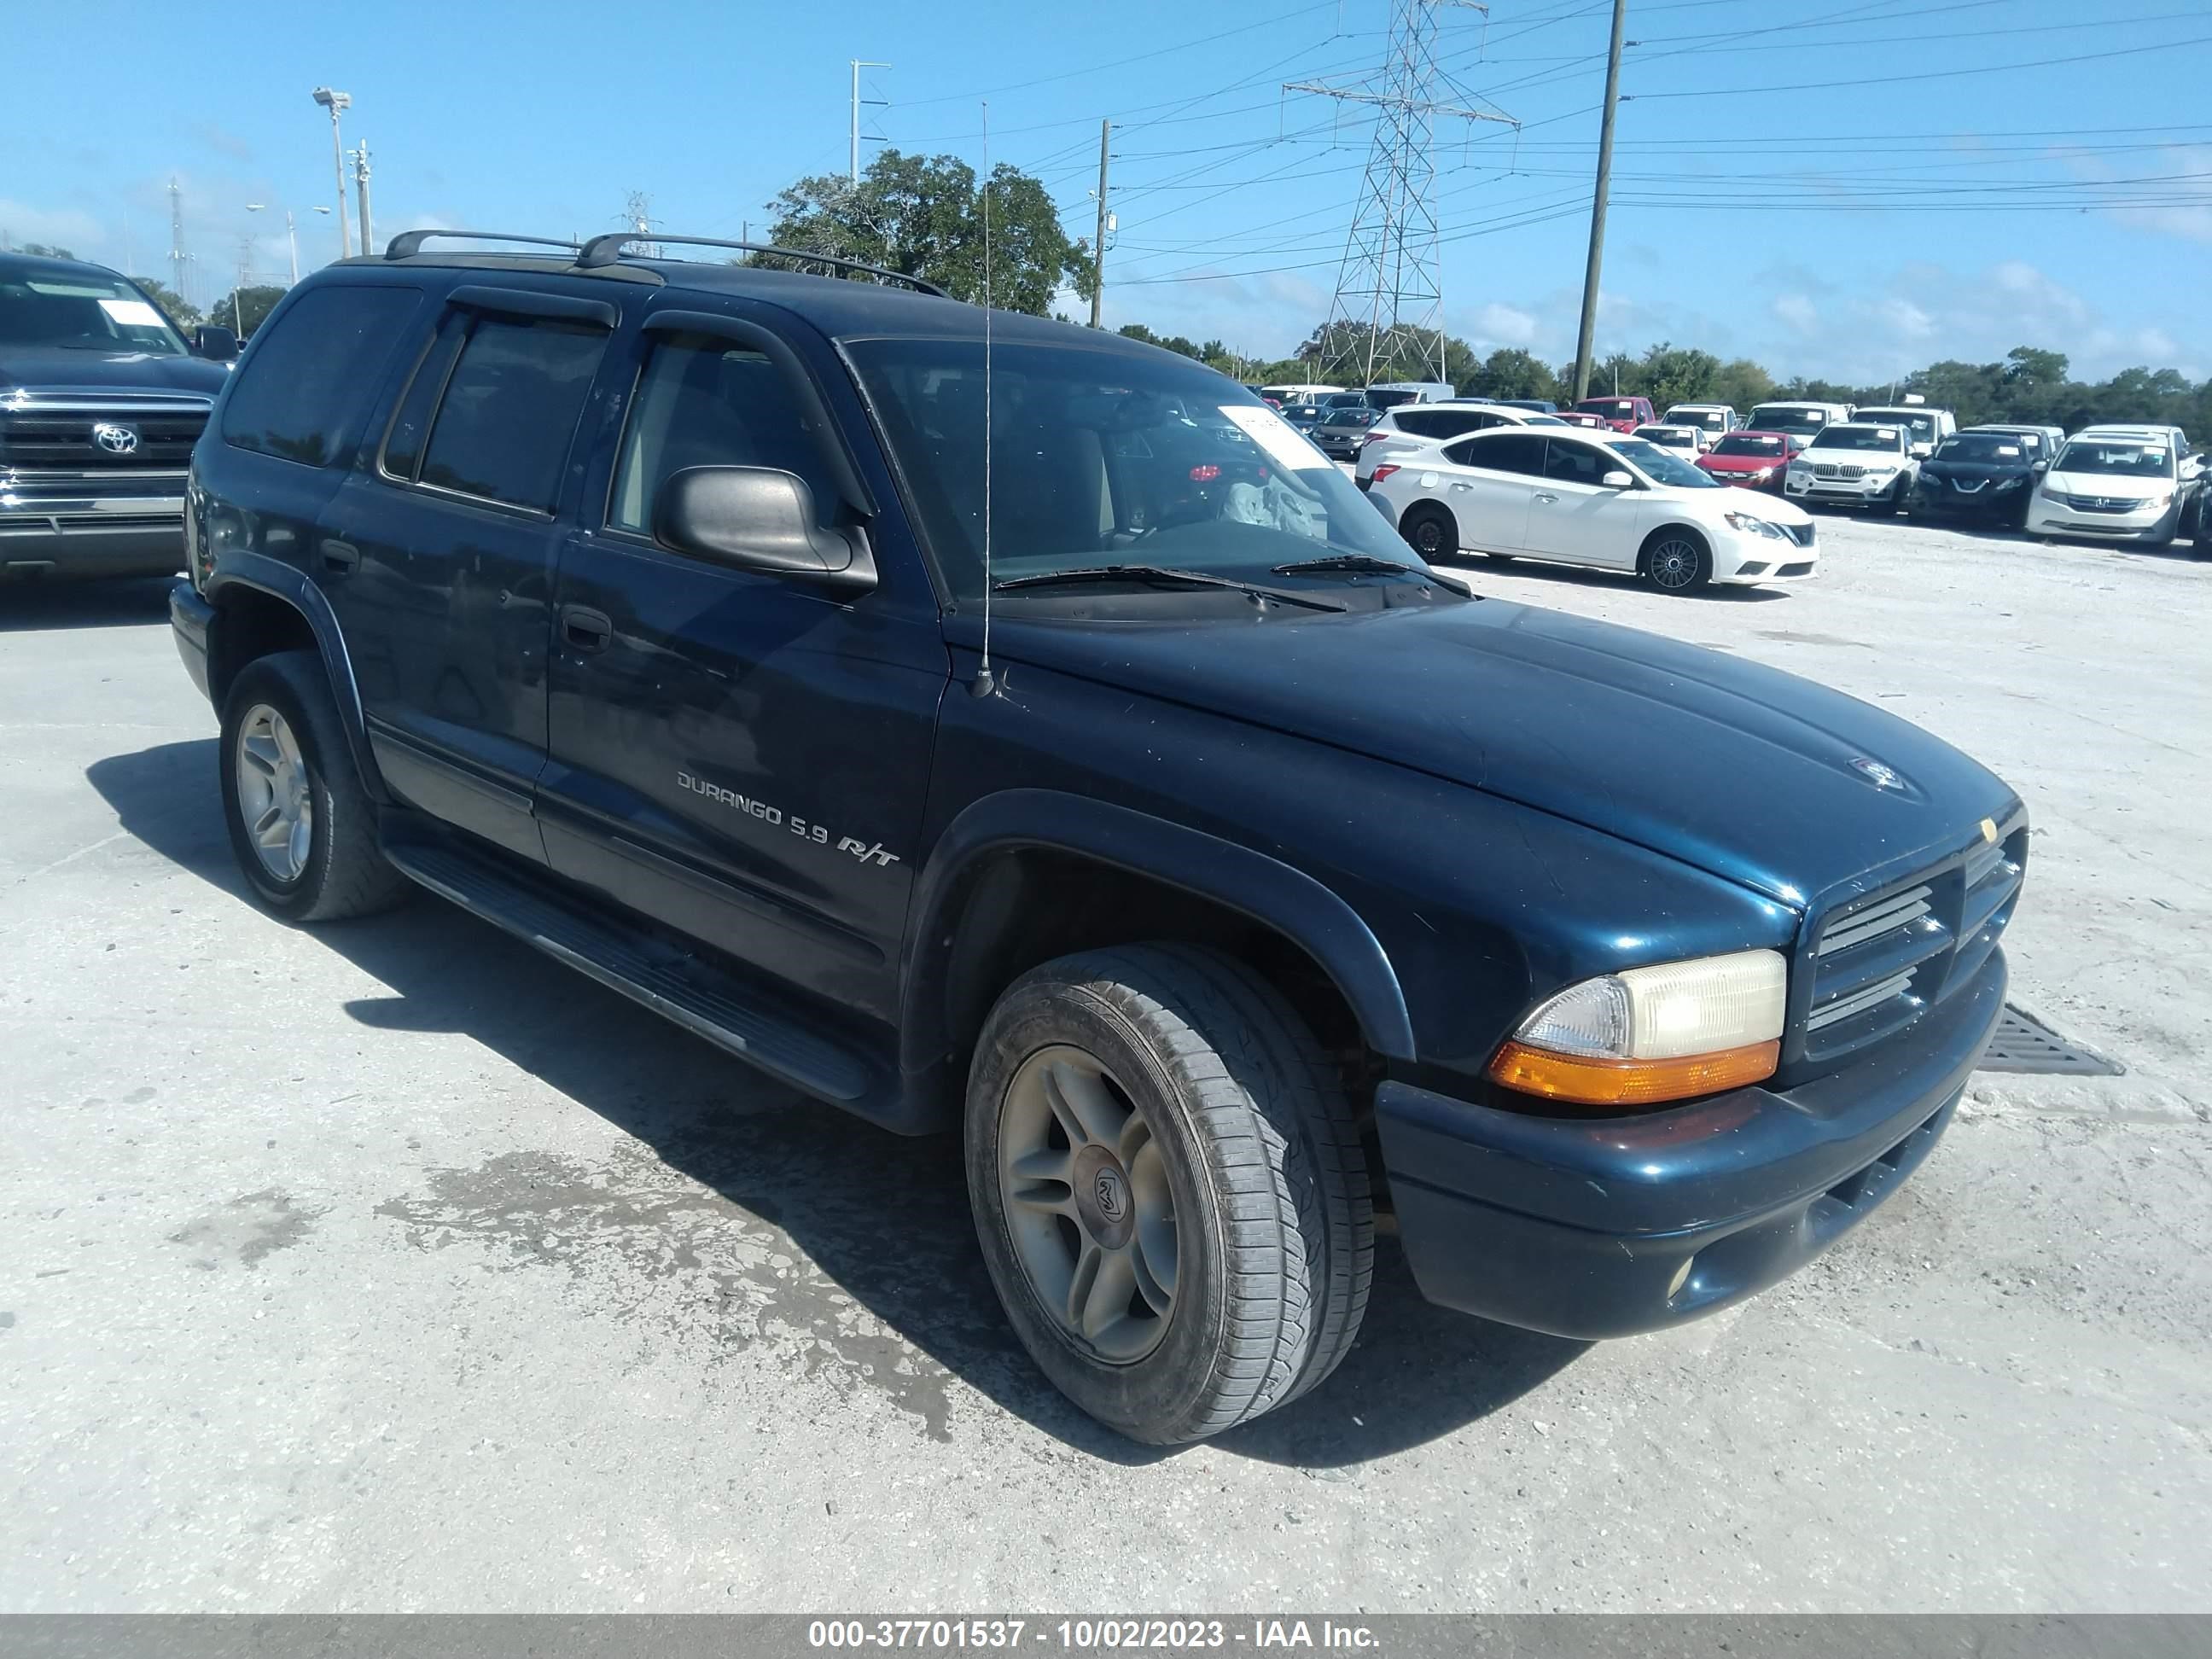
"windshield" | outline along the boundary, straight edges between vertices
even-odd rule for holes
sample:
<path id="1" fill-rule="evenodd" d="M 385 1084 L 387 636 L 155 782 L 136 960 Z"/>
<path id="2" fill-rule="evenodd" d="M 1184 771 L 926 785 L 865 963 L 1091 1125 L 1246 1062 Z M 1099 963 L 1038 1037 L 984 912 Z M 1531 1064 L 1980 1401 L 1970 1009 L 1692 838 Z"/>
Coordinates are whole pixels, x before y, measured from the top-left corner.
<path id="1" fill-rule="evenodd" d="M 1382 411 L 1371 408 L 1340 407 L 1328 411 L 1323 424 L 1341 428 L 1363 428 L 1374 424 Z"/>
<path id="2" fill-rule="evenodd" d="M 0 343 L 174 356 L 186 355 L 186 346 L 162 315 L 135 287 L 123 279 L 89 270 L 52 271 L 0 267 Z"/>
<path id="3" fill-rule="evenodd" d="M 1585 399 L 1577 404 L 1577 410 L 1614 419 L 1627 419 L 1634 417 L 1641 412 L 1636 400 L 1624 398 Z"/>
<path id="4" fill-rule="evenodd" d="M 1898 427 L 1844 427 L 1826 428 L 1814 438 L 1809 447 L 1829 451 L 1850 451 L 1896 453 L 1901 449 L 1904 441 Z"/>
<path id="5" fill-rule="evenodd" d="M 1698 440 L 1697 429 L 1689 427 L 1650 425 L 1638 428 L 1632 435 L 1662 445 L 1675 447 L 1695 447 Z"/>
<path id="6" fill-rule="evenodd" d="M 1902 410 L 1860 410 L 1855 418 L 1863 421 L 1875 421 L 1903 426 L 1911 434 L 1913 442 L 1933 441 L 1936 434 L 1936 423 L 1934 416 L 1923 411 Z"/>
<path id="7" fill-rule="evenodd" d="M 1727 429 L 1727 414 L 1721 410 L 1671 409 L 1663 416 L 1667 422 L 1694 425 L 1707 432 L 1720 433 Z"/>
<path id="8" fill-rule="evenodd" d="M 2154 479 L 2170 478 L 2175 477 L 2172 451 L 2163 445 L 2136 440 L 2075 440 L 2062 452 L 2051 470 L 2064 473 L 2122 476 Z"/>
<path id="9" fill-rule="evenodd" d="M 1629 437 L 1608 446 L 1612 450 L 1631 461 L 1656 483 L 1671 487 L 1698 489 L 1726 489 L 1710 475 L 1671 450 L 1638 437 Z"/>
<path id="10" fill-rule="evenodd" d="M 1934 459 L 1943 461 L 1996 465 L 2027 465 L 2027 451 L 2021 438 L 1991 434 L 1968 434 L 1953 438 L 1942 445 Z"/>
<path id="11" fill-rule="evenodd" d="M 1802 435 L 1816 434 L 1826 428 L 1830 417 L 1826 410 L 1807 409 L 1800 406 L 1765 405 L 1754 410 L 1749 425 L 1765 430 Z"/>
<path id="12" fill-rule="evenodd" d="M 1747 457 L 1770 459 L 1780 459 L 1786 454 L 1789 447 L 1786 439 L 1778 434 L 1749 434 L 1739 433 L 1723 437 L 1711 451 L 1714 455 Z"/>
<path id="13" fill-rule="evenodd" d="M 1232 381 L 1201 368 L 1071 345 L 998 344 L 990 374 L 992 568 L 994 581 L 1115 563 L 1146 563 L 1262 580 L 1275 567 L 1344 551 L 1419 568 L 1420 562 L 1349 478 L 1276 413 Z M 981 341 L 930 338 L 854 341 L 848 347 L 914 498 L 931 552 L 957 601 L 975 600 L 983 592 L 984 356 Z"/>

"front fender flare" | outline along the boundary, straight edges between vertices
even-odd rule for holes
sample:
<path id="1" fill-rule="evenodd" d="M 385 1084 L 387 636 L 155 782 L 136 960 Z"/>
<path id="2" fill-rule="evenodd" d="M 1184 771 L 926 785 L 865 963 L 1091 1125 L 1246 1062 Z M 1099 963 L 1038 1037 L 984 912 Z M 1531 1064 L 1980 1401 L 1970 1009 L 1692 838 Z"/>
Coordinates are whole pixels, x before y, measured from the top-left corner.
<path id="1" fill-rule="evenodd" d="M 1136 811 L 1060 791 L 1021 788 L 987 795 L 962 810 L 939 839 L 917 880 L 902 963 L 901 1069 L 913 1078 L 945 1062 L 951 1037 L 940 988 L 951 949 L 947 921 L 965 900 L 970 881 L 997 853 L 1027 848 L 1073 853 L 1164 883 L 1241 913 L 1291 940 L 1316 962 L 1347 1001 L 1370 1049 L 1389 1058 L 1410 1061 L 1416 1057 L 1411 1020 L 1395 971 L 1375 933 L 1345 900 L 1311 875 L 1244 845 Z"/>

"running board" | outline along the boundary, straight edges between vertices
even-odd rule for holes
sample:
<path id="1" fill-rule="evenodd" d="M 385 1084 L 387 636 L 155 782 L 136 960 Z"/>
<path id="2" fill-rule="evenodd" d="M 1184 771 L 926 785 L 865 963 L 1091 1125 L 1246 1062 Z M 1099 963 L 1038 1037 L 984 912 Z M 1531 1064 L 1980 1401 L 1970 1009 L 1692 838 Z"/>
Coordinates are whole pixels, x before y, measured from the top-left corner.
<path id="1" fill-rule="evenodd" d="M 775 1006 L 727 971 L 668 947 L 642 945 L 614 927 L 550 897 L 535 884 L 450 847 L 400 841 L 383 848 L 392 865 L 416 883 L 799 1090 L 871 1117 L 881 1116 L 889 1087 L 866 1063 Z"/>

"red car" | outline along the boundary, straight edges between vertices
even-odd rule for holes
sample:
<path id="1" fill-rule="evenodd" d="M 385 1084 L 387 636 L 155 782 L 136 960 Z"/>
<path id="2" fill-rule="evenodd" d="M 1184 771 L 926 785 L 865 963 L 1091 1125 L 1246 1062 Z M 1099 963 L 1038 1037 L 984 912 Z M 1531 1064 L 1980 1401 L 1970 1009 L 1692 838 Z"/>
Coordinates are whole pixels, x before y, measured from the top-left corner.
<path id="1" fill-rule="evenodd" d="M 1581 428 L 1601 430 L 1610 429 L 1607 422 L 1599 416 L 1576 410 L 1562 410 L 1555 416 L 1561 422 Z"/>
<path id="2" fill-rule="evenodd" d="M 1583 398 L 1575 404 L 1576 410 L 1595 416 L 1617 432 L 1631 434 L 1638 426 L 1655 423 L 1656 415 L 1651 400 L 1643 397 L 1603 396 Z"/>
<path id="3" fill-rule="evenodd" d="M 1693 463 L 1718 480 L 1732 485 L 1782 494 L 1788 461 L 1800 446 L 1790 434 L 1739 429 L 1724 435 Z"/>

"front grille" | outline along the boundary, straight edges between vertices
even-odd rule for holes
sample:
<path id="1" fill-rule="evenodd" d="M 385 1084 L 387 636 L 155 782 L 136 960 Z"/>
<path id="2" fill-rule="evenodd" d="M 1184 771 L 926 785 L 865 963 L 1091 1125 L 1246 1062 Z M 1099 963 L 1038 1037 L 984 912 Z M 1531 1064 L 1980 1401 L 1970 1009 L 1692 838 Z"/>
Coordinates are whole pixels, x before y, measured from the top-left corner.
<path id="1" fill-rule="evenodd" d="M 1867 470 L 1863 465 L 1850 464 L 1815 463 L 1814 469 L 1815 477 L 1855 480 L 1863 477 Z"/>
<path id="2" fill-rule="evenodd" d="M 2067 497 L 2068 503 L 2074 510 L 2093 513 L 2119 514 L 2138 509 L 2144 504 L 2139 500 L 2075 495 Z"/>
<path id="3" fill-rule="evenodd" d="M 1950 481 L 1958 491 L 1964 494 L 1976 494 L 1986 487 L 1989 481 L 1985 479 L 1975 480 L 1954 478 Z"/>
<path id="4" fill-rule="evenodd" d="M 1975 975 L 1985 963 L 2010 916 L 2023 874 L 2027 832 L 2022 827 L 1998 842 L 1982 844 L 1914 878 L 1840 908 L 1822 921 L 1807 957 L 1812 984 L 1803 1021 L 1804 1055 L 1809 1060 L 1826 1060 L 1893 1035 Z"/>
<path id="5" fill-rule="evenodd" d="M 21 470 L 102 473 L 145 469 L 180 471 L 187 465 L 193 448 L 210 416 L 205 402 L 155 404 L 133 399 L 106 407 L 90 401 L 64 405 L 32 404 L 0 408 L 0 465 Z M 119 438 L 103 445 L 95 435 L 104 427 L 129 435 L 127 443 Z"/>

